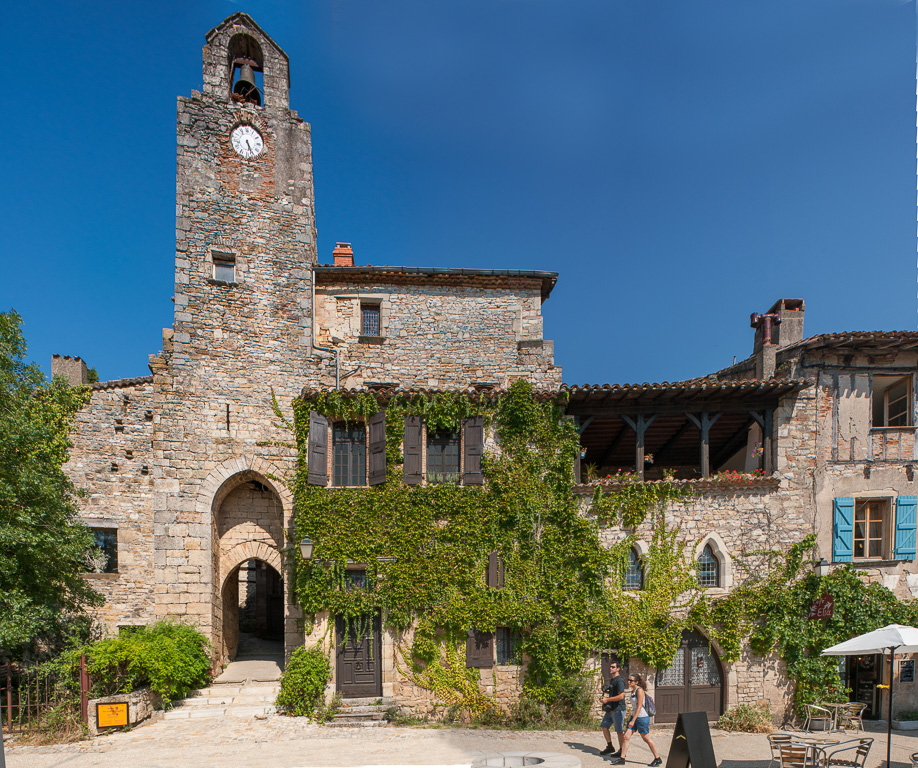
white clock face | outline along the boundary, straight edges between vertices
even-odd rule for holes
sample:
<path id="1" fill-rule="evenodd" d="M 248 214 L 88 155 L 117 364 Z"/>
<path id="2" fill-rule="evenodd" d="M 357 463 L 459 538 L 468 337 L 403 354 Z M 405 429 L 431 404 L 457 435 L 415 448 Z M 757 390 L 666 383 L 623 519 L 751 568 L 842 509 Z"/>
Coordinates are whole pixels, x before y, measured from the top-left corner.
<path id="1" fill-rule="evenodd" d="M 231 137 L 232 145 L 235 152 L 245 158 L 253 158 L 259 155 L 262 151 L 264 147 L 263 139 L 257 130 L 249 125 L 241 125 L 232 130 Z"/>

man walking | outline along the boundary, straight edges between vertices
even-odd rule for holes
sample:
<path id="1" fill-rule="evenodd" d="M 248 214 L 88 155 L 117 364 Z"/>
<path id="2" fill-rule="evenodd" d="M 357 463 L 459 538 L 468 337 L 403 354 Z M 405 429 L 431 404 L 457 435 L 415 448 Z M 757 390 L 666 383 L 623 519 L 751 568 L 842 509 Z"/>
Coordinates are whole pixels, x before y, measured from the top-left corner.
<path id="1" fill-rule="evenodd" d="M 609 755 L 613 758 L 619 758 L 624 740 L 624 720 L 626 712 L 625 693 L 626 686 L 621 674 L 620 662 L 612 660 L 609 666 L 611 678 L 609 685 L 603 689 L 603 695 L 600 699 L 605 714 L 601 723 L 601 729 L 607 743 L 605 748 L 599 753 L 602 755 Z M 618 740 L 618 749 L 614 751 L 610 729 L 613 724 Z"/>

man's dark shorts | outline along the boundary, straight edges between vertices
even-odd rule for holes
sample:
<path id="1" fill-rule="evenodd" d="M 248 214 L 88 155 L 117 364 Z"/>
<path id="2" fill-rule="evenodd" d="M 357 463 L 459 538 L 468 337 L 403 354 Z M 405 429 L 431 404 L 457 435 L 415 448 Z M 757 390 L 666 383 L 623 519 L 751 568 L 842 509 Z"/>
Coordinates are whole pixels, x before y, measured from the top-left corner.
<path id="1" fill-rule="evenodd" d="M 618 733 L 620 733 L 624 731 L 625 710 L 615 710 L 617 711 L 605 712 L 601 724 L 601 728 L 613 730 Z M 614 728 L 610 727 L 614 724 Z"/>

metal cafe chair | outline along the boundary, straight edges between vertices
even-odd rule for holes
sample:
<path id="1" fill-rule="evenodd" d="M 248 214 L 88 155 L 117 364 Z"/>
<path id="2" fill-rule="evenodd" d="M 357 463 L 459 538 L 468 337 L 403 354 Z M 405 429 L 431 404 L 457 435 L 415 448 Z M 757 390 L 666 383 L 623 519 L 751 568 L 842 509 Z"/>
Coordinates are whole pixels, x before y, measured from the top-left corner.
<path id="1" fill-rule="evenodd" d="M 835 718 L 833 713 L 827 708 L 812 704 L 805 705 L 807 714 L 804 726 L 804 731 L 811 732 L 812 724 L 820 721 L 824 723 L 822 730 L 827 731 L 833 728 L 835 724 Z"/>
<path id="2" fill-rule="evenodd" d="M 862 716 L 868 705 L 861 702 L 849 702 L 843 707 L 838 710 L 837 727 L 843 729 L 849 726 L 856 726 L 859 733 L 864 731 L 863 721 Z"/>
<path id="3" fill-rule="evenodd" d="M 780 762 L 781 768 L 823 768 L 820 758 L 819 751 L 814 746 L 800 742 L 789 740 L 790 741 L 780 743 L 778 747 L 780 758 Z"/>
<path id="4" fill-rule="evenodd" d="M 771 751 L 771 759 L 768 768 L 772 768 L 776 763 L 781 766 L 781 756 L 780 749 L 781 745 L 789 743 L 793 738 L 792 734 L 784 732 L 770 733 L 767 737 Z"/>
<path id="5" fill-rule="evenodd" d="M 834 748 L 823 750 L 823 760 L 825 768 L 831 768 L 831 766 L 840 766 L 844 768 L 863 768 L 874 740 L 873 738 L 861 738 L 843 742 Z"/>

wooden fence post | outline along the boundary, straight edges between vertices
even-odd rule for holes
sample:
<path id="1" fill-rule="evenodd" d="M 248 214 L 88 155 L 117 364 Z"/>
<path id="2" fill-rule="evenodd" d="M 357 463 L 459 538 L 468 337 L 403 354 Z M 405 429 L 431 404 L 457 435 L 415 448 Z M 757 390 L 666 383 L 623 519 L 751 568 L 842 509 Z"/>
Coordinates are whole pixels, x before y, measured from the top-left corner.
<path id="1" fill-rule="evenodd" d="M 88 725 L 88 708 L 89 676 L 86 664 L 86 655 L 82 654 L 80 660 L 80 704 L 81 720 L 83 724 Z"/>
<path id="2" fill-rule="evenodd" d="M 6 687 L 8 731 L 12 733 L 12 699 L 11 688 L 12 684 L 11 669 L 11 662 L 8 661 L 6 667 Z"/>

